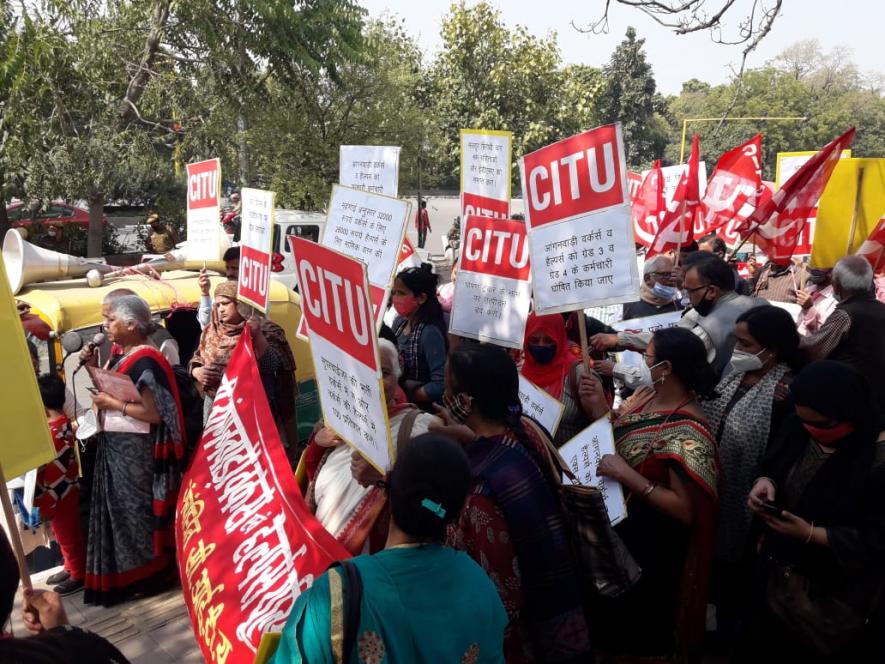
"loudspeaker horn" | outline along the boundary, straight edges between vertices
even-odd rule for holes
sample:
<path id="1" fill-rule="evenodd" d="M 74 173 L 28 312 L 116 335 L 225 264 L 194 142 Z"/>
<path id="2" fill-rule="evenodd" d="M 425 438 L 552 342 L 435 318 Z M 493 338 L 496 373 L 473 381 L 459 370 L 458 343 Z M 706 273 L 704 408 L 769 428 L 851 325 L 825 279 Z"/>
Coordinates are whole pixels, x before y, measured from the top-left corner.
<path id="1" fill-rule="evenodd" d="M 87 259 L 69 255 L 42 248 L 28 242 L 14 229 L 9 229 L 5 236 L 2 249 L 3 260 L 10 286 L 15 296 L 25 285 L 40 281 L 50 281 L 73 277 L 80 277 L 94 269 L 103 273 L 109 271 L 113 268 L 104 263 L 91 261 Z"/>

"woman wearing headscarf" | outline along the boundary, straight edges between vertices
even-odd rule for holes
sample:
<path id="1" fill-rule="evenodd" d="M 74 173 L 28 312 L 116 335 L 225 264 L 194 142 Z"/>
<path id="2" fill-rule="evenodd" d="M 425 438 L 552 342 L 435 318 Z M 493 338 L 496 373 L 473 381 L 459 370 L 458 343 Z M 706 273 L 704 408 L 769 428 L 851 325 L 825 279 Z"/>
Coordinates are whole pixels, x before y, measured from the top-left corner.
<path id="1" fill-rule="evenodd" d="M 523 376 L 563 404 L 563 413 L 553 441 L 556 446 L 560 447 L 590 424 L 591 420 L 577 393 L 581 377 L 585 371 L 577 350 L 573 348 L 567 337 L 565 320 L 558 314 L 540 316 L 531 311 L 527 320 L 523 349 L 524 359 L 521 371 Z"/>
<path id="2" fill-rule="evenodd" d="M 198 347 L 190 362 L 190 372 L 207 401 L 203 415 L 207 418 L 214 397 L 230 358 L 247 323 L 251 328 L 254 348 L 262 383 L 283 440 L 291 452 L 297 444 L 297 426 L 295 408 L 295 400 L 297 393 L 295 378 L 295 360 L 283 330 L 276 324 L 253 311 L 251 307 L 237 302 L 237 281 L 226 280 L 215 288 L 213 307 L 209 323 L 202 333 Z"/>
<path id="3" fill-rule="evenodd" d="M 600 598 L 593 624 L 601 648 L 610 655 L 633 662 L 642 661 L 694 662 L 699 658 L 705 630 L 706 603 L 714 537 L 719 469 L 716 444 L 697 399 L 710 394 L 717 378 L 706 359 L 706 351 L 699 337 L 682 328 L 668 328 L 656 331 L 643 356 L 650 373 L 652 388 L 642 388 L 624 403 L 618 416 L 612 421 L 616 453 L 602 456 L 596 474 L 618 480 L 627 496 L 629 517 L 614 528 L 643 571 L 638 583 L 617 598 Z M 608 410 L 599 382 L 586 375 L 580 389 L 594 404 L 594 415 L 603 416 Z"/>
<path id="4" fill-rule="evenodd" d="M 546 443 L 521 417 L 516 365 L 504 350 L 492 345 L 463 345 L 451 353 L 446 372 L 445 410 L 441 414 L 448 424 L 441 430 L 458 436 L 468 454 L 473 477 L 471 489 L 461 514 L 449 529 L 448 544 L 467 553 L 483 567 L 496 585 L 510 620 L 505 636 L 505 658 L 507 662 L 589 662 L 593 655 L 575 558 L 570 546 L 564 511 L 558 496 L 556 480 L 552 475 Z"/>
<path id="5" fill-rule="evenodd" d="M 140 402 L 127 402 L 102 391 L 93 396 L 93 406 L 103 412 L 106 425 L 109 413 L 128 426 L 106 427 L 98 443 L 93 479 L 89 518 L 84 602 L 111 605 L 134 594 L 159 588 L 158 581 L 174 580 L 174 545 L 172 527 L 184 456 L 184 422 L 178 389 L 172 367 L 149 340 L 153 325 L 147 304 L 139 296 L 122 296 L 109 305 L 104 325 L 110 340 L 119 346 L 121 354 L 110 357 L 106 368 L 129 377 L 140 395 Z"/>
<path id="6" fill-rule="evenodd" d="M 470 465 L 463 450 L 452 440 L 436 434 L 418 435 L 398 457 L 384 484 L 391 510 L 390 527 L 385 549 L 375 554 L 359 556 L 330 569 L 298 598 L 281 635 L 280 644 L 272 663 L 289 664 L 293 662 L 362 664 L 371 663 L 409 664 L 419 662 L 502 664 L 503 635 L 507 619 L 494 585 L 479 565 L 465 554 L 444 546 L 446 527 L 458 517 L 471 483 Z"/>
<path id="7" fill-rule="evenodd" d="M 805 359 L 799 348 L 799 338 L 793 318 L 786 310 L 773 306 L 761 306 L 741 314 L 737 319 L 735 334 L 736 343 L 731 360 L 731 371 L 717 385 L 715 398 L 703 401 L 701 405 L 718 442 L 722 474 L 720 485 L 720 509 L 714 558 L 713 596 L 717 611 L 717 631 L 727 638 L 732 637 L 751 575 L 749 541 L 752 514 L 747 506 L 746 498 L 758 473 L 759 463 L 780 425 L 792 409 L 788 387 Z"/>
<path id="8" fill-rule="evenodd" d="M 881 611 L 885 553 L 885 438 L 882 418 L 866 380 L 850 366 L 832 361 L 816 361 L 798 373 L 790 388 L 795 408 L 761 465 L 760 474 L 749 494 L 749 506 L 766 525 L 760 552 L 764 569 L 764 605 L 759 613 L 758 646 L 751 655 L 754 661 L 855 662 L 883 661 L 880 636 L 870 619 Z"/>

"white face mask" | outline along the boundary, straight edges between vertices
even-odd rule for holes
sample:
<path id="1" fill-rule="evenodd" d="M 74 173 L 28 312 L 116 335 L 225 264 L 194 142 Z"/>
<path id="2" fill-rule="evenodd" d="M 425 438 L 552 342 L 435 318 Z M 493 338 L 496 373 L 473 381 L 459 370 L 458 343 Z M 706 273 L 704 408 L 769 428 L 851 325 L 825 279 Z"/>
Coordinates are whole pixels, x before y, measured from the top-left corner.
<path id="1" fill-rule="evenodd" d="M 767 350 L 763 348 L 759 353 L 755 354 L 749 353 L 741 350 L 735 349 L 730 362 L 732 369 L 736 372 L 747 372 L 757 370 L 762 368 L 764 364 L 759 355 Z"/>
<path id="2" fill-rule="evenodd" d="M 635 385 L 628 386 L 634 389 L 643 386 L 654 387 L 655 381 L 652 377 L 651 370 L 664 362 L 659 362 L 651 367 L 650 368 L 644 360 L 638 365 L 639 374 L 635 381 Z"/>
<path id="3" fill-rule="evenodd" d="M 653 287 L 652 290 L 657 297 L 671 301 L 675 299 L 679 293 L 678 289 L 674 286 L 668 286 L 662 283 L 656 282 Z"/>

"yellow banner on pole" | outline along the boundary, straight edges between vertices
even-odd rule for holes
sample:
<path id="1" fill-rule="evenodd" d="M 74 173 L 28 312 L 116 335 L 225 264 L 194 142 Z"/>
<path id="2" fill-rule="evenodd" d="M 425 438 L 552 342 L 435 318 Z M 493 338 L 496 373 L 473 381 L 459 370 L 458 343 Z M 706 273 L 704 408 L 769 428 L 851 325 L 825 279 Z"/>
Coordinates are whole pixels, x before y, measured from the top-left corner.
<path id="1" fill-rule="evenodd" d="M 811 260 L 811 267 L 830 268 L 841 258 L 848 254 L 854 254 L 875 227 L 885 211 L 885 159 L 840 159 L 819 201 Z"/>
<path id="2" fill-rule="evenodd" d="M 0 466 L 6 479 L 12 479 L 55 458 L 55 448 L 50 435 L 45 414 L 20 319 L 10 287 L 2 257 L 0 257 L 0 365 L 3 369 L 3 379 L 0 383 L 0 420 L 3 424 L 3 439 L 0 445 Z"/>

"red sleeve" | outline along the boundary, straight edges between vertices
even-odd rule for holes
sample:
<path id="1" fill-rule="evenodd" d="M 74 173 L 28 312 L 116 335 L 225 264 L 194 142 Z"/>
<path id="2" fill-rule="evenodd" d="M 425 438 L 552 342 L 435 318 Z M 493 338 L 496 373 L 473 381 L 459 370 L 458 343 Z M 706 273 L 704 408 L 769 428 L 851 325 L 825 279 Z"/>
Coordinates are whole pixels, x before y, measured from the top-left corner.
<path id="1" fill-rule="evenodd" d="M 505 519 L 496 505 L 486 497 L 479 495 L 469 495 L 458 521 L 449 529 L 449 545 L 467 553 L 485 570 L 489 577 L 495 584 L 511 622 L 516 620 L 524 604 L 524 600 L 518 573 L 518 565 Z"/>
<path id="2" fill-rule="evenodd" d="M 311 434 L 308 444 L 303 453 L 303 459 L 309 482 L 314 481 L 319 464 L 327 449 L 317 444 L 314 440 L 314 434 Z"/>

